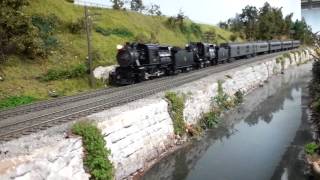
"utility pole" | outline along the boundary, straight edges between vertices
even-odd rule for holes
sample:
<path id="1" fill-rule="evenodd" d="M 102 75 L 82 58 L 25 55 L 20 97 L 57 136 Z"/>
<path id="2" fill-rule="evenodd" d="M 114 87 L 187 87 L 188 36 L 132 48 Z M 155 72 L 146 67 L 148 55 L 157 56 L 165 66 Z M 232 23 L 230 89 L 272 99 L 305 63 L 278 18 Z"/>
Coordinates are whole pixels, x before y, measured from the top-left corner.
<path id="1" fill-rule="evenodd" d="M 90 73 L 89 78 L 89 83 L 90 87 L 95 87 L 95 82 L 93 72 L 93 64 L 92 55 L 91 38 L 91 20 L 89 15 L 88 8 L 87 6 L 84 6 L 85 19 L 85 23 L 87 39 L 88 58 L 88 68 Z"/>

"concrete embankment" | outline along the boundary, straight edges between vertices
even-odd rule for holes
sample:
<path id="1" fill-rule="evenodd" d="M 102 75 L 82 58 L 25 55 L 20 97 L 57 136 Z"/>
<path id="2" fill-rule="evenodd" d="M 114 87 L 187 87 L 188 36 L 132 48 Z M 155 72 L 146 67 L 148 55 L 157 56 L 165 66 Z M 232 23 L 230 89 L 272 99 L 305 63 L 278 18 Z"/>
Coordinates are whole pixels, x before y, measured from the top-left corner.
<path id="1" fill-rule="evenodd" d="M 164 97 L 164 92 L 124 105 L 106 110 L 86 117 L 86 119 L 95 121 L 102 132 L 107 143 L 107 148 L 111 150 L 111 156 L 108 158 L 114 163 L 116 179 L 130 178 L 134 174 L 142 170 L 175 146 L 177 140 L 173 128 L 173 122 L 169 114 L 168 104 Z M 70 123 L 35 134 L 26 136 L 0 145 L 0 179 L 88 179 L 90 175 L 86 173 L 83 167 L 83 156 L 84 154 L 80 137 L 69 136 L 70 127 L 72 123 Z M 223 88 L 225 92 L 231 96 L 238 90 L 248 93 L 262 84 L 272 76 L 279 75 L 284 70 L 305 62 L 311 59 L 310 51 L 305 51 L 301 53 L 290 54 L 290 58 L 288 57 L 266 59 L 262 61 L 249 64 L 234 69 L 211 75 L 207 77 L 194 82 L 189 83 L 171 90 L 172 91 L 186 94 L 186 99 L 184 113 L 184 119 L 187 124 L 196 124 L 203 113 L 209 111 L 212 98 L 217 94 L 218 84 L 218 80 L 223 81 Z"/>

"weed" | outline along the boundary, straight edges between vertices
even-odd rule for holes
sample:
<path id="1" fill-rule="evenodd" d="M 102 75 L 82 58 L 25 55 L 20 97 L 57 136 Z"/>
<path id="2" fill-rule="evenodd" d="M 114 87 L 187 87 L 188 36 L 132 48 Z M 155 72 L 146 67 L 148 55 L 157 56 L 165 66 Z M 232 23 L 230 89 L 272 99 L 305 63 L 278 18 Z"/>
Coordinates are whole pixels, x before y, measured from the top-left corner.
<path id="1" fill-rule="evenodd" d="M 86 152 L 84 160 L 84 164 L 88 169 L 90 173 L 93 177 L 93 179 L 98 180 L 110 180 L 114 178 L 114 170 L 113 165 L 108 158 L 111 152 L 105 148 L 106 143 L 100 130 L 93 123 L 81 121 L 82 122 L 75 123 L 72 127 L 72 133 L 73 133 L 82 137 L 83 145 Z"/>
<path id="2" fill-rule="evenodd" d="M 228 110 L 235 105 L 234 104 L 234 103 L 230 97 L 223 91 L 223 87 L 222 86 L 223 83 L 220 79 L 218 82 L 218 95 L 214 97 L 213 97 L 211 101 L 212 101 L 213 106 L 215 106 L 221 109 L 222 110 Z"/>
<path id="3" fill-rule="evenodd" d="M 200 124 L 203 129 L 210 128 L 215 128 L 218 124 L 220 116 L 220 111 L 210 111 L 210 112 L 203 114 L 201 121 L 200 119 Z"/>
<path id="4" fill-rule="evenodd" d="M 304 148 L 306 153 L 310 155 L 312 155 L 316 153 L 319 148 L 319 145 L 313 142 L 311 143 L 306 144 Z"/>
<path id="5" fill-rule="evenodd" d="M 183 116 L 184 104 L 184 100 L 183 96 L 181 96 L 174 92 L 166 92 L 165 97 L 169 100 L 170 104 L 170 116 L 172 117 L 174 129 L 175 134 L 180 136 L 185 134 L 186 127 Z"/>
<path id="6" fill-rule="evenodd" d="M 37 100 L 36 98 L 29 96 L 11 96 L 9 97 L 8 97 L 4 99 L 0 100 L 0 109 L 4 109 L 16 107 L 20 105 L 30 104 L 31 103 Z"/>

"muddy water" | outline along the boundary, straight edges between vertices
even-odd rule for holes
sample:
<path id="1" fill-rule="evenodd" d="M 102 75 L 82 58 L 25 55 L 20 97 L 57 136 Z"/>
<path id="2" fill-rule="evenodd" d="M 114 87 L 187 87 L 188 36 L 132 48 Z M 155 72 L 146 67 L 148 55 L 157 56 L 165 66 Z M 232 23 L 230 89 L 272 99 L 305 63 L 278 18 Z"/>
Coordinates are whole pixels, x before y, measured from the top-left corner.
<path id="1" fill-rule="evenodd" d="M 311 136 L 308 122 L 307 95 L 307 84 L 311 77 L 311 64 L 298 67 L 287 72 L 279 77 L 274 77 L 263 87 L 258 89 L 246 96 L 244 104 L 232 111 L 227 113 L 224 117 L 218 128 L 211 130 L 201 139 L 193 141 L 186 147 L 179 150 L 163 159 L 149 170 L 146 173 L 142 179 L 149 180 L 156 180 L 160 179 L 169 180 L 261 180 L 278 179 L 285 180 L 306 179 L 306 165 L 303 159 L 303 145 L 311 140 Z"/>

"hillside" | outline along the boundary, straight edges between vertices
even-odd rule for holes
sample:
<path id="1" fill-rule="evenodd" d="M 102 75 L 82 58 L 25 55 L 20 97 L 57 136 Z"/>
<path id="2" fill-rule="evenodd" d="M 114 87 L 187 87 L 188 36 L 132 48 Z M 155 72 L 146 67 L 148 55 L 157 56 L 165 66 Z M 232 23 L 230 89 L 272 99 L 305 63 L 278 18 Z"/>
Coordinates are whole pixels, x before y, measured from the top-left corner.
<path id="1" fill-rule="evenodd" d="M 65 0 L 32 0 L 29 6 L 25 6 L 24 12 L 33 18 L 33 23 L 38 24 L 38 28 L 44 31 L 49 31 L 48 40 L 49 45 L 55 43 L 56 45 L 50 52 L 49 56 L 46 58 L 29 59 L 21 56 L 10 56 L 5 64 L 1 64 L 0 71 L 0 76 L 4 78 L 4 81 L 0 81 L 0 108 L 21 104 L 28 103 L 35 100 L 49 99 L 48 92 L 54 90 L 60 95 L 69 95 L 90 89 L 87 83 L 87 76 L 83 74 L 83 67 L 85 63 L 86 51 L 86 37 L 84 32 L 72 32 L 70 27 L 74 27 L 75 31 L 80 30 L 77 25 L 82 24 L 77 20 L 82 18 L 84 13 L 83 7 L 76 6 Z M 92 32 L 92 39 L 94 50 L 94 63 L 95 67 L 101 65 L 105 66 L 115 64 L 116 45 L 131 41 L 138 39 L 151 39 L 160 43 L 180 46 L 184 46 L 189 41 L 195 41 L 200 40 L 201 35 L 183 32 L 178 29 L 169 28 L 167 24 L 167 17 L 151 16 L 143 15 L 139 13 L 124 11 L 117 11 L 109 9 L 95 9 L 91 8 L 90 13 L 95 14 Z M 200 24 L 201 31 L 215 31 L 217 35 L 215 40 L 219 43 L 230 39 L 231 33 L 213 26 Z M 105 83 L 99 82 L 97 88 L 103 87 Z M 188 19 L 186 23 L 188 27 L 193 23 Z M 50 23 L 55 24 L 53 28 Z"/>

